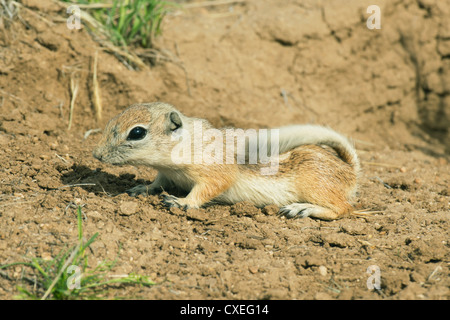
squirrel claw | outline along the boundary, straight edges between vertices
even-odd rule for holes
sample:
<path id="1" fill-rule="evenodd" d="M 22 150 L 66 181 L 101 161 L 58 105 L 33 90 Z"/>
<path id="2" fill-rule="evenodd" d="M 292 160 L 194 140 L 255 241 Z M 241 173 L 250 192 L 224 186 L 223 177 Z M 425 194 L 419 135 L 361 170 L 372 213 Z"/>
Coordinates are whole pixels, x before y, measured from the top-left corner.
<path id="1" fill-rule="evenodd" d="M 287 218 L 304 218 L 310 216 L 314 207 L 310 204 L 302 203 L 292 203 L 294 204 L 287 205 L 281 208 L 280 209 L 278 214 L 283 215 Z"/>
<path id="2" fill-rule="evenodd" d="M 185 211 L 189 208 L 188 205 L 182 205 L 177 201 L 180 200 L 176 197 L 171 195 L 162 195 L 162 200 L 163 204 L 169 208 L 176 207 L 174 208 L 179 208 Z"/>

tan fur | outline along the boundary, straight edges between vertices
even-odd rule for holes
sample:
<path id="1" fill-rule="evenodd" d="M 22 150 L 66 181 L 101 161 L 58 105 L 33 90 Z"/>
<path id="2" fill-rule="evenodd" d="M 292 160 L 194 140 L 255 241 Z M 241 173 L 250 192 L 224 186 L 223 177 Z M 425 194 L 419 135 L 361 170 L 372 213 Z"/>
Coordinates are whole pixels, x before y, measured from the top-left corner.
<path id="1" fill-rule="evenodd" d="M 336 219 L 351 213 L 353 209 L 349 201 L 355 193 L 359 163 L 356 153 L 344 137 L 327 128 L 307 125 L 280 128 L 280 151 L 278 171 L 273 175 L 260 175 L 261 164 L 176 164 L 171 157 L 171 153 L 177 142 L 171 140 L 171 127 L 175 126 L 169 114 L 175 112 L 179 117 L 183 128 L 192 135 L 193 120 L 200 120 L 184 116 L 172 106 L 164 103 L 133 105 L 111 120 L 107 125 L 98 146 L 94 151 L 94 156 L 101 161 L 113 164 L 127 164 L 151 166 L 159 171 L 157 178 L 150 186 L 139 186 L 127 191 L 132 195 L 144 193 L 156 193 L 166 186 L 174 186 L 189 193 L 184 199 L 166 195 L 164 201 L 167 205 L 185 208 L 197 208 L 209 202 L 232 203 L 240 201 L 249 201 L 258 206 L 275 204 L 281 207 L 280 212 L 288 217 L 304 217 L 308 216 L 328 220 Z M 127 136 L 136 125 L 149 130 L 146 137 L 138 141 L 128 141 Z M 201 120 L 206 129 L 213 127 L 205 120 Z M 320 145 L 327 145 L 330 149 Z"/>

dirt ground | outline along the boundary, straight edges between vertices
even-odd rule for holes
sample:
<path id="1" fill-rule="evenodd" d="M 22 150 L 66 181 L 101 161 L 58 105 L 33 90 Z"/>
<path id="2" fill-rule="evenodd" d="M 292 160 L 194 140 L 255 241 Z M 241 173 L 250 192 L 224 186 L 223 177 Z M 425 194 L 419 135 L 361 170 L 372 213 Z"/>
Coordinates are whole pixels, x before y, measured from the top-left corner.
<path id="1" fill-rule="evenodd" d="M 3 20 L 0 28 L 0 264 L 24 261 L 25 257 L 52 258 L 77 239 L 76 205 L 83 205 L 85 235 L 89 236 L 99 231 L 100 237 L 92 245 L 90 264 L 116 257 L 121 247 L 115 274 L 139 273 L 150 277 L 158 284 L 151 287 L 130 286 L 109 288 L 106 298 L 183 299 L 450 299 L 449 205 L 450 197 L 450 2 L 436 0 L 372 1 L 262 0 L 178 10 L 164 19 L 162 36 L 155 43 L 170 61 L 161 57 L 145 70 L 131 70 L 113 54 L 103 51 L 86 30 L 69 30 L 66 26 L 67 15 L 64 8 L 50 0 L 37 1 L 23 0 L 19 18 L 11 22 Z M 278 208 L 271 206 L 259 209 L 245 202 L 231 206 L 217 205 L 186 212 L 164 208 L 158 196 L 133 198 L 123 193 L 126 189 L 154 179 L 156 172 L 151 169 L 105 165 L 94 159 L 91 152 L 102 134 L 96 130 L 86 137 L 88 130 L 102 128 L 110 118 L 132 103 L 162 101 L 170 103 L 189 116 L 204 117 L 217 126 L 264 128 L 296 123 L 315 123 L 329 126 L 353 139 L 362 162 L 359 192 L 355 208 L 376 211 L 364 217 L 352 217 L 330 222 L 309 219 L 286 219 L 276 215 Z M 0 299 L 11 299 L 18 293 L 16 285 L 22 285 L 22 266 L 4 270 L 0 280 Z M 93 116 L 92 61 L 97 50 L 99 55 L 98 78 L 103 106 L 103 117 L 99 121 Z M 377 4 L 381 10 L 381 29 L 367 29 L 367 6 Z M 79 88 L 74 107 L 72 127 L 68 130 L 71 80 Z M 366 272 L 371 265 L 379 267 L 381 290 L 370 290 L 367 285 L 376 274 Z"/>

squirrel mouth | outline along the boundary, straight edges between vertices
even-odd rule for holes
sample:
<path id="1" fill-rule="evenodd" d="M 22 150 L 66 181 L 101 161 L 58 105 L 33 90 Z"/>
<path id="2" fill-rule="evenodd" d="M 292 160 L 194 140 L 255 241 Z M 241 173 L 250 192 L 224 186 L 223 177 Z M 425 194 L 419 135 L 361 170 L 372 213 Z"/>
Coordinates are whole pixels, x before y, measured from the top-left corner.
<path id="1" fill-rule="evenodd" d="M 124 163 L 109 163 L 115 166 L 120 167 L 124 166 Z"/>

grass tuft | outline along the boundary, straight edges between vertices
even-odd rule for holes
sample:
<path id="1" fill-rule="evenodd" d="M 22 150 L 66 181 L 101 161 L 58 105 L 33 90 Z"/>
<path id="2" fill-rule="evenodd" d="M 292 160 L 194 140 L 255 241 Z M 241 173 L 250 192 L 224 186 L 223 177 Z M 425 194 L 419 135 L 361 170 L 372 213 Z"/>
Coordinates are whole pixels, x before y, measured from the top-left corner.
<path id="1" fill-rule="evenodd" d="M 110 40 L 116 46 L 126 48 L 130 46 L 137 46 L 145 48 L 151 48 L 155 37 L 161 34 L 161 24 L 164 18 L 172 9 L 176 7 L 176 4 L 170 2 L 158 0 L 112 0 L 108 1 L 100 0 L 77 0 L 75 1 L 65 0 L 63 1 L 79 4 L 81 9 L 89 11 L 92 16 L 101 24 L 108 34 Z"/>
<path id="2" fill-rule="evenodd" d="M 9 25 L 14 18 L 18 16 L 19 12 L 19 5 L 16 1 L 8 0 L 0 0 L 0 27 L 5 26 L 9 26 Z"/>
<path id="3" fill-rule="evenodd" d="M 96 233 L 86 241 L 83 240 L 82 215 L 81 206 L 77 210 L 78 234 L 78 244 L 67 250 L 63 250 L 54 258 L 48 261 L 38 258 L 30 258 L 28 262 L 17 262 L 0 266 L 0 270 L 14 266 L 20 265 L 31 268 L 35 273 L 35 278 L 24 278 L 29 283 L 33 284 L 33 288 L 22 286 L 16 287 L 20 293 L 16 298 L 23 299 L 39 299 L 43 300 L 48 299 L 62 300 L 85 299 L 99 299 L 105 293 L 108 286 L 115 284 L 125 284 L 149 286 L 156 284 L 146 276 L 132 274 L 115 277 L 109 275 L 110 271 L 114 268 L 116 261 L 103 261 L 93 269 L 89 268 L 87 250 L 100 234 Z"/>

